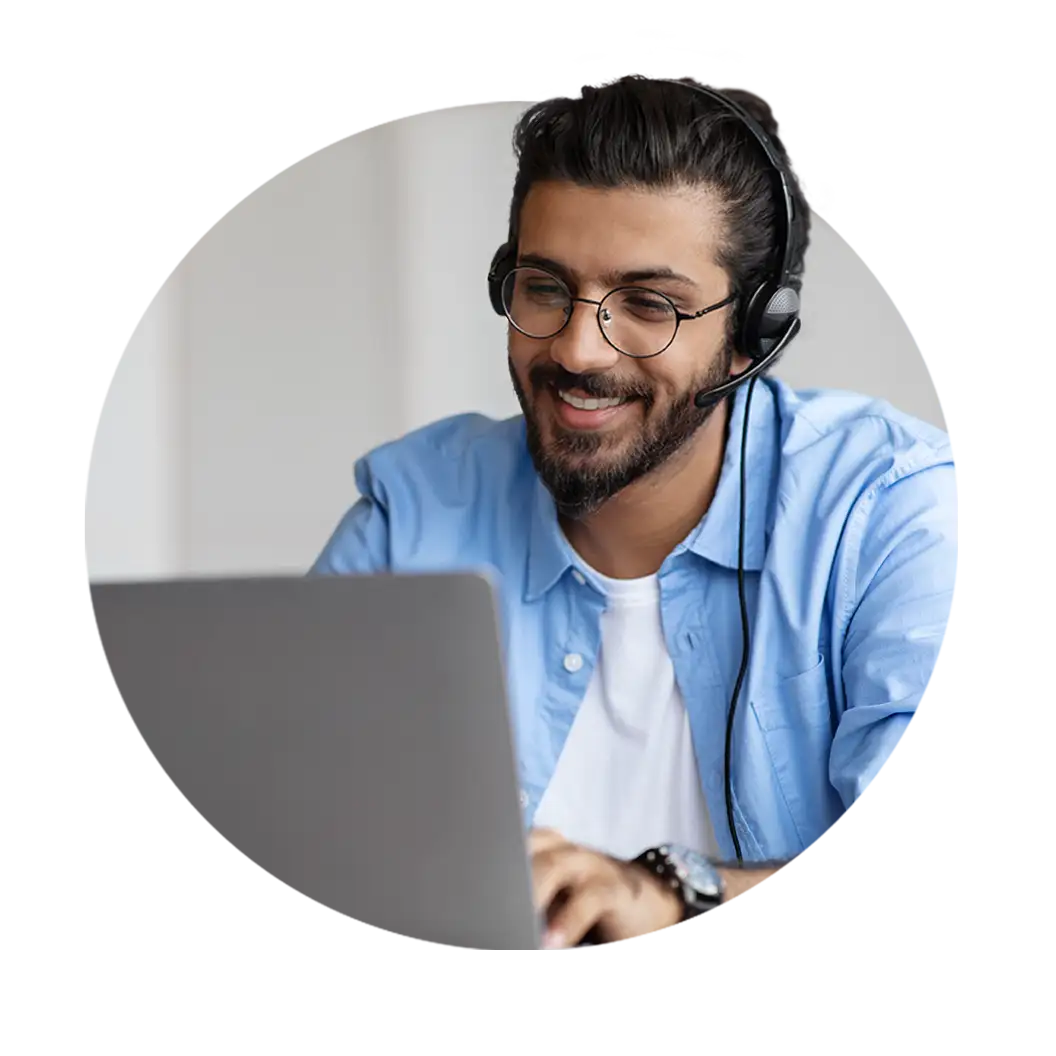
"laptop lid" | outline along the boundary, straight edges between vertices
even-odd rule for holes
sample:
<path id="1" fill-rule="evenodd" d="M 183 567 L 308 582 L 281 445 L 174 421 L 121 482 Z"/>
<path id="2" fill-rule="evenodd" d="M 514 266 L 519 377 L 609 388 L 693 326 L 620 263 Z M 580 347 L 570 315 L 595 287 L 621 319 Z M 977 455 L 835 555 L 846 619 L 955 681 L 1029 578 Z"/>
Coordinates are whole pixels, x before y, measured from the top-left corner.
<path id="1" fill-rule="evenodd" d="M 482 574 L 457 574 L 200 580 L 92 585 L 92 596 L 103 644 L 118 687 L 144 739 L 178 788 L 218 831 L 259 865 L 304 894 L 363 922 L 415 938 L 484 949 L 538 949 L 539 929 L 532 901 L 493 590 Z"/>

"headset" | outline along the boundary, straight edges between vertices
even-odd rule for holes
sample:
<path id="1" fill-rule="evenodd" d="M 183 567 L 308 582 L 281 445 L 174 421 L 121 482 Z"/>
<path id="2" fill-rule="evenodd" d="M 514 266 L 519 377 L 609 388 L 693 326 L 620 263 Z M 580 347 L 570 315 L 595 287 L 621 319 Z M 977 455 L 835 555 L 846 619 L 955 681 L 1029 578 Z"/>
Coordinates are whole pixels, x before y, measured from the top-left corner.
<path id="1" fill-rule="evenodd" d="M 767 158 L 774 185 L 774 198 L 780 218 L 777 246 L 767 277 L 746 296 L 738 296 L 735 349 L 751 361 L 749 367 L 717 386 L 697 393 L 693 402 L 700 410 L 718 403 L 747 382 L 740 457 L 740 491 L 738 545 L 738 591 L 742 630 L 742 658 L 727 713 L 724 754 L 724 775 L 727 822 L 738 862 L 744 862 L 734 819 L 732 788 L 732 742 L 735 714 L 750 655 L 750 632 L 744 582 L 744 562 L 746 507 L 746 454 L 751 400 L 757 378 L 776 360 L 800 330 L 800 296 L 790 283 L 794 247 L 793 226 L 797 216 L 792 190 L 793 177 L 765 130 L 741 105 L 714 89 L 680 81 L 664 80 L 660 81 L 705 96 L 737 117 L 753 136 Z M 506 317 L 502 296 L 503 281 L 516 264 L 517 248 L 511 222 L 510 238 L 495 252 L 488 273 L 489 300 L 496 314 Z"/>

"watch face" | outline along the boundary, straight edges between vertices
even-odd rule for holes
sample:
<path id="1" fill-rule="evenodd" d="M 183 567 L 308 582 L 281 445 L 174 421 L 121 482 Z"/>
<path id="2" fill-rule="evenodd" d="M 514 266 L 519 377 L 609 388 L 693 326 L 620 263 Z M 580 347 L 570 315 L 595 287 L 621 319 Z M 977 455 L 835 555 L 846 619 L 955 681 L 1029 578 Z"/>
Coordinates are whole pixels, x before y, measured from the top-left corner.
<path id="1" fill-rule="evenodd" d="M 676 868 L 680 880 L 695 891 L 706 897 L 719 898 L 722 892 L 722 885 L 717 871 L 706 858 L 688 849 L 676 846 L 666 848 L 667 857 Z"/>

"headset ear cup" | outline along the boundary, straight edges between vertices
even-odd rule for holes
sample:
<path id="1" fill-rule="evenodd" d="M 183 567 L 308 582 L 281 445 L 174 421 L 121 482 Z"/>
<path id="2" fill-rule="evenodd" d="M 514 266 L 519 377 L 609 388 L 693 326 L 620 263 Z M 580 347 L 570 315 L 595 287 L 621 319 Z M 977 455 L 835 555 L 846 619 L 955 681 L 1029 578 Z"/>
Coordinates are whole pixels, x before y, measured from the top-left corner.
<path id="1" fill-rule="evenodd" d="M 512 268 L 516 258 L 516 247 L 509 241 L 500 246 L 494 255 L 488 272 L 488 282 L 489 298 L 494 311 L 499 315 L 505 317 L 505 312 L 502 300 L 502 289 L 505 278 Z"/>
<path id="2" fill-rule="evenodd" d="M 759 340 L 758 320 L 762 311 L 769 299 L 768 290 L 772 284 L 765 283 L 755 289 L 750 296 L 744 299 L 738 334 L 738 351 L 755 363 L 762 355 Z"/>
<path id="3" fill-rule="evenodd" d="M 789 286 L 777 286 L 768 300 L 759 322 L 759 338 L 775 343 L 786 332 L 799 316 L 800 308 L 800 298 L 796 290 Z"/>
<path id="4" fill-rule="evenodd" d="M 741 351 L 755 362 L 770 351 L 795 322 L 799 314 L 800 300 L 797 292 L 791 287 L 770 282 L 763 284 L 755 290 L 748 302 L 741 331 Z"/>

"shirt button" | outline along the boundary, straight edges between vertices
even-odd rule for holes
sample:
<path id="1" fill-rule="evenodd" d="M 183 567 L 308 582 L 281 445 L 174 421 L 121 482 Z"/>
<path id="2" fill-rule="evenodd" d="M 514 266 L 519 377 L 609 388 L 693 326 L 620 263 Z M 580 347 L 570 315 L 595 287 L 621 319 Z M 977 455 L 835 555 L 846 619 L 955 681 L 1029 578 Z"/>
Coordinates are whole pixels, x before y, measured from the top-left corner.
<path id="1" fill-rule="evenodd" d="M 578 584 L 583 585 L 586 583 L 586 579 L 582 572 L 577 569 L 573 569 L 572 574 L 573 578 Z"/>
<path id="2" fill-rule="evenodd" d="M 519 797 L 520 805 L 522 809 L 527 808 L 529 804 L 529 796 L 527 791 L 521 790 Z"/>
<path id="3" fill-rule="evenodd" d="M 583 659 L 581 655 L 577 653 L 571 653 L 564 656 L 563 665 L 566 671 L 570 673 L 578 672 L 583 667 Z"/>

